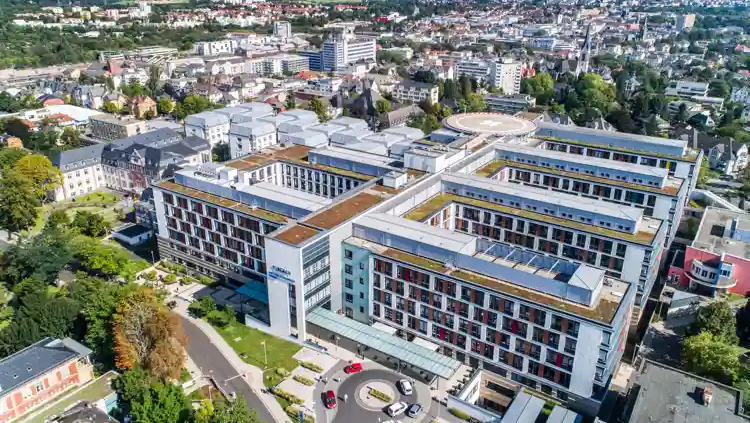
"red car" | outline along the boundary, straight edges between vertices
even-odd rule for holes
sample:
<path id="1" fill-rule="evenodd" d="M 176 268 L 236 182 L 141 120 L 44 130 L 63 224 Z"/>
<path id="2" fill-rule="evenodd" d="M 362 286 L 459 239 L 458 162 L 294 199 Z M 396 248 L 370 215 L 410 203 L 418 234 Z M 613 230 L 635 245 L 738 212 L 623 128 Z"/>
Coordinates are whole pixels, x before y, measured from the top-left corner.
<path id="1" fill-rule="evenodd" d="M 363 370 L 362 364 L 360 363 L 353 363 L 345 367 L 344 371 L 346 372 L 344 373 L 350 374 L 357 373 Z"/>
<path id="2" fill-rule="evenodd" d="M 337 403 L 335 393 L 331 390 L 330 390 L 325 393 L 325 405 L 328 409 L 332 409 L 336 407 Z"/>

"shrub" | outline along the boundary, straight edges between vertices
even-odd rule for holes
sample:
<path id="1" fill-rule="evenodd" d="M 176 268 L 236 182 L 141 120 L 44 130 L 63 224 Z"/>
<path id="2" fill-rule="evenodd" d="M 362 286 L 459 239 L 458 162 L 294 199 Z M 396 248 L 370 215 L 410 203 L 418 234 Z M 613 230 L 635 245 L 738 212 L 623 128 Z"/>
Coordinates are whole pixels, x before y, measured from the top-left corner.
<path id="1" fill-rule="evenodd" d="M 292 394 L 277 388 L 277 389 L 274 390 L 274 394 L 290 403 L 291 404 L 299 405 L 304 403 L 304 401 L 298 397 Z"/>
<path id="2" fill-rule="evenodd" d="M 450 408 L 449 411 L 452 414 L 456 417 L 463 420 L 469 421 L 471 417 L 466 413 L 462 411 L 455 408 Z"/>
<path id="3" fill-rule="evenodd" d="M 232 323 L 236 321 L 236 316 L 235 311 L 230 307 L 226 306 L 212 311 L 206 315 L 206 320 L 211 324 L 220 328 L 224 328 L 228 326 Z"/>
<path id="4" fill-rule="evenodd" d="M 171 273 L 164 277 L 164 279 L 163 280 L 165 284 L 172 284 L 176 282 L 177 282 L 177 278 L 175 274 Z"/>
<path id="5" fill-rule="evenodd" d="M 292 406 L 289 406 L 284 409 L 287 415 L 295 422 L 299 422 L 299 412 L 296 408 Z M 301 423 L 314 423 L 314 420 L 315 421 L 313 416 L 306 413 L 304 413 L 304 422 Z"/>
<path id="6" fill-rule="evenodd" d="M 199 283 L 206 285 L 212 285 L 214 282 L 215 281 L 211 278 L 206 276 L 200 276 L 198 280 Z"/>
<path id="7" fill-rule="evenodd" d="M 312 380 L 303 376 L 297 375 L 296 374 L 293 378 L 294 380 L 307 386 L 311 386 L 315 384 L 315 381 Z"/>
<path id="8" fill-rule="evenodd" d="M 217 310 L 216 305 L 212 297 L 207 295 L 197 300 L 192 302 L 188 307 L 188 311 L 194 316 L 199 318 L 203 318 L 213 311 Z"/>
<path id="9" fill-rule="evenodd" d="M 281 377 L 283 378 L 288 376 L 289 374 L 288 370 L 285 369 L 285 368 L 279 367 L 281 368 L 276 369 L 276 374 Z"/>
<path id="10" fill-rule="evenodd" d="M 387 394 L 383 392 L 373 388 L 369 388 L 369 394 L 374 397 L 386 403 L 390 403 L 393 401 L 391 397 Z"/>
<path id="11" fill-rule="evenodd" d="M 317 373 L 322 373 L 324 370 L 321 366 L 316 364 L 317 363 L 309 362 L 304 362 L 304 361 L 300 363 L 301 366 L 309 370 L 313 371 Z"/>
<path id="12" fill-rule="evenodd" d="M 142 275 L 145 280 L 152 282 L 156 280 L 157 276 L 157 274 L 155 270 L 151 270 L 153 271 L 143 273 Z"/>

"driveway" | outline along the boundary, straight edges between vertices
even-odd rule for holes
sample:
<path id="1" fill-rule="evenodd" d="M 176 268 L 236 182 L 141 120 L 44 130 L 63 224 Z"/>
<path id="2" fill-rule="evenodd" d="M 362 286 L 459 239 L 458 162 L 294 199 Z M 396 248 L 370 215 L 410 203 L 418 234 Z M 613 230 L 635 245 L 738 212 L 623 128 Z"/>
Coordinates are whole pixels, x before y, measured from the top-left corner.
<path id="1" fill-rule="evenodd" d="M 188 354 L 206 376 L 213 376 L 223 389 L 230 393 L 235 391 L 238 397 L 244 398 L 249 408 L 255 410 L 262 421 L 266 423 L 275 423 L 275 421 L 257 394 L 251 388 L 244 378 L 238 374 L 229 361 L 224 357 L 219 349 L 213 345 L 207 335 L 200 329 L 187 319 L 180 317 L 185 332 L 189 337 L 187 348 Z"/>

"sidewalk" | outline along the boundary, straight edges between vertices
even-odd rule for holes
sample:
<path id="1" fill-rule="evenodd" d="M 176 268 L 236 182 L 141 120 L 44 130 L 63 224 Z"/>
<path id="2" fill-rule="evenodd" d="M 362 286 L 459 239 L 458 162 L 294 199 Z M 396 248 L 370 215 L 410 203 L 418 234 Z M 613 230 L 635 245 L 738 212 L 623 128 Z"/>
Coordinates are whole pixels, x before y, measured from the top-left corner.
<path id="1" fill-rule="evenodd" d="M 190 316 L 187 310 L 188 303 L 183 301 L 178 301 L 178 306 L 173 309 L 175 313 L 189 320 L 208 336 L 213 344 L 240 374 L 244 374 L 246 378 L 243 378 L 264 404 L 273 417 L 276 422 L 284 422 L 289 421 L 289 418 L 278 402 L 271 396 L 264 393 L 263 374 L 261 369 L 250 365 L 246 363 L 240 358 L 229 344 L 206 322 L 200 319 L 196 319 Z"/>

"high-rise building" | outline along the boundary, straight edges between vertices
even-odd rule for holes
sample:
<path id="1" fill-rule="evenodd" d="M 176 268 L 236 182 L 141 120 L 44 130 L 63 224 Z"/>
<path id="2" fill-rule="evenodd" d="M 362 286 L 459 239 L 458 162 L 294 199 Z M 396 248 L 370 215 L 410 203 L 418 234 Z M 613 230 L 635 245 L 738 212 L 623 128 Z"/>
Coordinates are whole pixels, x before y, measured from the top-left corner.
<path id="1" fill-rule="evenodd" d="M 367 37 L 355 37 L 354 34 L 345 29 L 341 31 L 331 34 L 330 38 L 323 43 L 321 55 L 322 69 L 327 71 L 334 70 L 341 68 L 359 61 L 376 60 L 376 39 Z"/>
<path id="2" fill-rule="evenodd" d="M 596 414 L 620 362 L 627 333 L 657 274 L 661 257 L 700 167 L 701 153 L 689 150 L 687 142 L 534 122 L 513 116 L 489 114 L 455 114 L 444 121 L 447 128 L 466 135 L 439 147 L 425 143 L 421 130 L 403 127 L 372 133 L 364 121 L 345 117 L 311 127 L 297 126 L 298 134 L 287 134 L 285 145 L 270 146 L 220 165 L 188 167 L 154 186 L 160 256 L 185 264 L 189 271 L 209 275 L 236 289 L 246 319 L 278 336 L 337 336 L 362 347 L 360 353 L 384 355 L 418 373 L 450 379 L 463 362 L 497 374 L 514 387 L 540 391 L 588 414 Z M 260 121 L 293 127 L 283 113 Z"/>
<path id="3" fill-rule="evenodd" d="M 693 28 L 695 22 L 696 16 L 695 14 L 687 14 L 683 15 L 678 15 L 676 20 L 676 24 L 677 30 L 681 31 Z"/>
<path id="4" fill-rule="evenodd" d="M 490 81 L 494 87 L 502 90 L 503 94 L 510 95 L 519 94 L 522 76 L 522 64 L 509 59 L 501 59 L 503 60 L 493 62 L 490 71 Z"/>
<path id="5" fill-rule="evenodd" d="M 290 22 L 286 21 L 276 21 L 273 25 L 273 35 L 284 38 L 292 38 L 292 27 Z"/>

